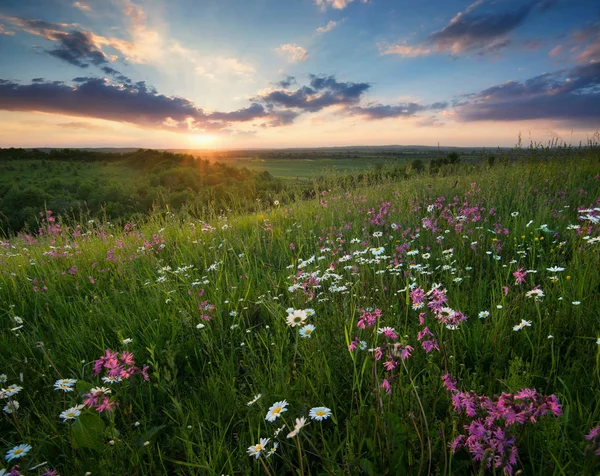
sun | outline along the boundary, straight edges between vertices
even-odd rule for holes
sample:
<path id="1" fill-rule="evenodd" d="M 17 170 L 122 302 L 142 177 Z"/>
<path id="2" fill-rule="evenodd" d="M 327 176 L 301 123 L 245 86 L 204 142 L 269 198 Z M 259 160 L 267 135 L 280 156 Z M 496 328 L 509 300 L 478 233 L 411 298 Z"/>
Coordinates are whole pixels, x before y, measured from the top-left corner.
<path id="1" fill-rule="evenodd" d="M 191 137 L 191 142 L 196 145 L 209 146 L 214 146 L 218 141 L 218 136 L 211 134 L 199 134 Z"/>

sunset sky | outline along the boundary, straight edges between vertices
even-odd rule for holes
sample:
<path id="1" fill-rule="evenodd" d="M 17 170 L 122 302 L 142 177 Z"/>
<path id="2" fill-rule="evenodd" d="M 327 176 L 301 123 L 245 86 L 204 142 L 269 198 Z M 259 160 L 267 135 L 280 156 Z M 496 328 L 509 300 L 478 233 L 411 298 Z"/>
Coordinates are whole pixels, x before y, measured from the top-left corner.
<path id="1" fill-rule="evenodd" d="M 292 147 L 407 144 L 474 146 L 514 146 L 521 131 L 525 145 L 531 140 L 546 143 L 556 137 L 570 143 L 584 142 L 600 129 L 600 5 L 597 1 L 565 0 L 477 0 L 472 3 L 455 0 L 79 0 L 0 0 L 0 147 L 106 147 L 203 148 Z"/>

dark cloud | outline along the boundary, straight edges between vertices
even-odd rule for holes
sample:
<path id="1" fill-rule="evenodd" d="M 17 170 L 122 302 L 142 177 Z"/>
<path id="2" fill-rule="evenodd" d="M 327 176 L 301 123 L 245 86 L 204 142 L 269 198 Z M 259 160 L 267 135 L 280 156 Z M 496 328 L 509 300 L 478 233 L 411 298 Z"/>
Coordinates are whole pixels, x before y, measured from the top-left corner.
<path id="1" fill-rule="evenodd" d="M 280 81 L 274 84 L 280 88 L 286 89 L 290 87 L 291 85 L 296 84 L 296 80 L 295 77 L 291 76 L 288 75 L 285 79 Z"/>
<path id="2" fill-rule="evenodd" d="M 208 115 L 208 119 L 220 121 L 234 121 L 232 122 L 249 121 L 258 118 L 267 116 L 268 114 L 264 107 L 260 104 L 256 103 L 252 103 L 251 106 L 231 112 L 216 112 Z"/>
<path id="3" fill-rule="evenodd" d="M 72 31 L 70 32 L 58 32 L 54 34 L 55 39 L 59 44 L 58 48 L 47 50 L 48 54 L 74 65 L 82 68 L 86 68 L 91 64 L 98 66 L 109 63 L 107 56 L 94 44 L 92 35 L 86 32 L 80 31 Z"/>
<path id="4" fill-rule="evenodd" d="M 367 91 L 371 86 L 367 83 L 338 82 L 333 76 L 324 77 L 322 76 L 310 75 L 310 86 L 304 86 L 294 91 L 280 90 L 272 91 L 262 96 L 262 100 L 270 106 L 279 106 L 290 109 L 291 108 L 300 109 L 310 112 L 315 112 L 332 105 L 352 105 L 357 103 L 360 99 L 363 93 Z"/>
<path id="5" fill-rule="evenodd" d="M 499 49 L 498 42 L 504 46 L 508 44 L 505 36 L 524 21 L 534 8 L 534 4 L 529 4 L 521 7 L 511 12 L 478 14 L 472 12 L 462 12 L 455 16 L 447 26 L 440 31 L 429 36 L 428 42 L 433 45 L 437 51 L 447 51 L 455 53 L 477 49 L 486 50 L 490 48 Z"/>
<path id="6" fill-rule="evenodd" d="M 7 80 L 0 80 L 0 109 L 11 111 L 35 111 L 124 122 L 151 128 L 187 131 L 210 130 L 219 131 L 225 130 L 233 124 L 264 118 L 271 126 L 289 124 L 298 113 L 290 111 L 280 111 L 272 107 L 266 108 L 262 104 L 252 103 L 249 107 L 230 112 L 215 112 L 208 114 L 187 99 L 178 97 L 171 97 L 160 94 L 152 87 L 141 81 L 135 83 L 117 84 L 105 79 L 78 77 L 73 80 L 73 85 L 58 81 L 37 81 L 26 85 Z M 63 127 L 81 128 L 84 123 L 75 121 Z"/>
<path id="7" fill-rule="evenodd" d="M 397 54 L 402 56 L 413 57 L 429 55 L 435 53 L 447 53 L 454 55 L 472 52 L 481 55 L 494 53 L 514 44 L 510 34 L 533 15 L 547 10 L 555 4 L 556 0 L 527 1 L 509 11 L 481 11 L 485 0 L 477 0 L 459 13 L 442 29 L 429 35 L 426 40 L 419 44 L 413 46 L 405 44 L 390 45 L 380 44 L 380 50 L 382 54 Z M 536 48 L 540 43 L 534 40 L 527 42 L 518 42 L 520 46 L 526 48 Z"/>
<path id="8" fill-rule="evenodd" d="M 161 95 L 146 87 L 143 82 L 128 86 L 116 85 L 102 79 L 94 78 L 77 78 L 81 80 L 74 86 L 58 82 L 40 82 L 29 84 L 21 84 L 0 79 L 0 109 L 12 111 L 36 111 L 85 117 L 92 117 L 114 121 L 127 122 L 144 126 L 160 126 L 169 118 L 178 122 L 183 122 L 190 118 L 201 122 L 205 117 L 204 112 L 186 99 Z"/>
<path id="9" fill-rule="evenodd" d="M 491 87 L 478 93 L 465 96 L 466 102 L 456 107 L 457 117 L 463 121 L 501 120 L 505 121 L 543 119 L 560 121 L 573 125 L 593 128 L 600 127 L 600 62 L 596 62 L 550 73 L 540 75 L 523 82 L 512 81 Z"/>
<path id="10" fill-rule="evenodd" d="M 270 127 L 277 127 L 292 124 L 295 119 L 299 116 L 299 113 L 291 110 L 278 110 L 280 111 L 275 111 L 270 114 L 271 120 L 266 124 Z"/>
<path id="11" fill-rule="evenodd" d="M 108 66 L 104 66 L 100 69 L 107 74 L 112 76 L 118 81 L 125 83 L 131 83 L 132 80 L 113 68 Z"/>
<path id="12" fill-rule="evenodd" d="M 440 102 L 429 105 L 424 105 L 412 102 L 404 104 L 394 105 L 373 104 L 365 106 L 358 106 L 349 108 L 347 112 L 352 115 L 358 115 L 367 117 L 369 119 L 381 119 L 413 116 L 419 112 L 430 110 L 439 110 L 447 107 L 447 103 Z"/>

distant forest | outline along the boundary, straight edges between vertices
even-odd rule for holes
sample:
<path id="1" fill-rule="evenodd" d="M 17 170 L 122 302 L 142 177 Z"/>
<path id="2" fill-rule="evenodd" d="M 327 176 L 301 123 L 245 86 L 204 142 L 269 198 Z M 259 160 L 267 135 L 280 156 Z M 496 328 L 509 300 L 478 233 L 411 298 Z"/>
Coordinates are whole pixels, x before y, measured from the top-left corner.
<path id="1" fill-rule="evenodd" d="M 185 205 L 200 216 L 211 211 L 233 207 L 251 210 L 258 199 L 268 200 L 273 194 L 278 194 L 284 187 L 282 181 L 271 176 L 270 172 L 257 172 L 220 163 L 213 163 L 190 155 L 148 150 L 140 150 L 124 153 L 107 153 L 69 149 L 46 151 L 13 149 L 0 149 L 0 230 L 6 232 L 26 230 L 36 231 L 39 212 L 51 209 L 55 215 L 67 215 L 76 220 L 98 217 L 109 219 L 128 218 L 148 213 L 156 206 L 168 206 L 175 211 Z"/>

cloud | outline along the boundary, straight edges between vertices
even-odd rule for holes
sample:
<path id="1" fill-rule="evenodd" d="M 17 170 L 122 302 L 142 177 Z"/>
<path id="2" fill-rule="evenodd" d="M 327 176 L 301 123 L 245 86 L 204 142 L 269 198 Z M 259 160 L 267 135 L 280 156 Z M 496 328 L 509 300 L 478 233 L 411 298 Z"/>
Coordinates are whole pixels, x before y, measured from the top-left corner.
<path id="1" fill-rule="evenodd" d="M 323 9 L 327 8 L 328 6 L 337 9 L 342 9 L 346 8 L 346 7 L 355 0 L 315 0 L 315 4 L 319 6 Z M 369 0 L 361 0 L 362 3 L 368 3 Z"/>
<path id="2" fill-rule="evenodd" d="M 391 45 L 384 43 L 379 43 L 378 45 L 380 54 L 385 55 L 394 54 L 407 57 L 412 57 L 425 56 L 430 54 L 434 52 L 431 48 L 423 46 L 411 46 L 406 44 L 406 43 Z"/>
<path id="3" fill-rule="evenodd" d="M 268 113 L 262 105 L 257 103 L 252 103 L 251 106 L 231 112 L 217 112 L 207 115 L 208 120 L 238 122 L 251 120 L 268 116 Z"/>
<path id="4" fill-rule="evenodd" d="M 491 87 L 480 92 L 465 96 L 466 101 L 456 107 L 457 118 L 465 122 L 476 121 L 509 121 L 542 119 L 559 121 L 572 126 L 595 128 L 600 127 L 600 61 L 537 76 L 523 82 L 511 81 Z"/>
<path id="5" fill-rule="evenodd" d="M 89 4 L 85 1 L 77 1 L 73 3 L 72 6 L 80 10 L 85 12 L 89 12 L 92 10 Z"/>
<path id="6" fill-rule="evenodd" d="M 600 61 L 600 21 L 597 20 L 583 27 L 572 31 L 564 43 L 556 45 L 549 53 L 549 57 L 554 58 L 564 57 L 564 58 L 577 63 L 584 64 L 596 61 Z"/>
<path id="7" fill-rule="evenodd" d="M 337 26 L 337 22 L 335 21 L 329 21 L 325 26 L 317 28 L 316 31 L 318 33 L 324 33 L 328 32 L 332 30 Z"/>
<path id="8" fill-rule="evenodd" d="M 366 106 L 358 106 L 349 108 L 347 111 L 350 115 L 364 116 L 365 118 L 373 120 L 390 118 L 407 117 L 413 116 L 419 112 L 430 110 L 439 110 L 447 107 L 447 103 L 436 103 L 429 105 L 423 105 L 412 102 L 396 105 L 371 104 Z"/>
<path id="9" fill-rule="evenodd" d="M 58 32 L 54 35 L 54 39 L 59 43 L 59 47 L 45 51 L 50 55 L 56 57 L 71 64 L 82 68 L 86 68 L 91 64 L 98 66 L 109 63 L 107 56 L 102 52 L 94 42 L 92 36 L 86 32 L 76 30 L 66 33 Z"/>
<path id="10" fill-rule="evenodd" d="M 260 98 L 269 105 L 283 107 L 289 109 L 299 109 L 309 112 L 315 112 L 327 107 L 335 105 L 353 105 L 359 102 L 362 96 L 371 86 L 367 83 L 339 82 L 332 76 L 324 76 L 310 75 L 310 86 L 302 86 L 294 91 L 282 90 L 273 90 L 263 94 Z"/>
<path id="11" fill-rule="evenodd" d="M 105 130 L 112 129 L 108 126 L 100 125 L 82 121 L 70 121 L 72 122 L 61 123 L 57 123 L 56 126 L 66 129 L 77 130 Z"/>
<path id="12" fill-rule="evenodd" d="M 196 74 L 210 79 L 215 79 L 219 77 L 233 77 L 239 80 L 246 81 L 252 81 L 256 71 L 254 67 L 248 64 L 244 63 L 237 59 L 232 57 L 227 58 L 223 57 L 207 58 L 199 59 L 192 53 L 187 56 L 194 65 Z"/>
<path id="13" fill-rule="evenodd" d="M 480 13 L 476 11 L 486 2 L 478 0 L 466 8 L 463 12 L 456 14 L 444 28 L 429 35 L 425 41 L 416 45 L 408 45 L 404 43 L 393 45 L 383 43 L 378 46 L 381 55 L 394 54 L 409 57 L 425 56 L 436 53 L 447 53 L 454 55 L 472 52 L 479 54 L 491 53 L 507 47 L 513 43 L 509 35 L 530 16 L 534 10 L 545 11 L 553 5 L 555 1 L 534 1 L 508 12 L 502 12 L 488 11 Z M 529 42 L 523 45 L 528 46 Z"/>
<path id="14" fill-rule="evenodd" d="M 286 44 L 283 44 L 274 50 L 286 57 L 287 61 L 291 63 L 303 62 L 309 58 L 309 56 L 306 49 L 294 43 L 290 43 Z"/>
<path id="15" fill-rule="evenodd" d="M 6 31 L 3 25 L 1 23 L 0 25 L 0 35 L 5 35 L 10 36 L 14 35 L 14 32 L 10 31 Z"/>
<path id="16" fill-rule="evenodd" d="M 36 81 L 26 85 L 6 80 L 0 80 L 0 109 L 10 111 L 31 111 L 101 119 L 134 124 L 143 127 L 159 129 L 175 129 L 181 132 L 207 130 L 219 131 L 228 127 L 233 123 L 245 122 L 258 118 L 283 122 L 287 114 L 272 109 L 267 112 L 262 104 L 252 104 L 246 108 L 231 112 L 217 112 L 207 113 L 187 99 L 162 95 L 142 81 L 131 84 L 115 84 L 102 78 L 75 78 L 73 86 L 60 81 L 46 81 L 38 77 Z M 83 123 L 76 122 L 67 127 L 75 128 Z"/>
<path id="17" fill-rule="evenodd" d="M 275 83 L 275 85 L 281 88 L 286 89 L 290 87 L 291 85 L 296 84 L 296 80 L 295 77 L 291 76 L 288 75 L 285 79 Z"/>
<path id="18" fill-rule="evenodd" d="M 12 24 L 23 31 L 58 43 L 57 48 L 42 50 L 46 53 L 80 68 L 86 68 L 92 65 L 98 66 L 110 63 L 118 58 L 109 56 L 102 51 L 102 46 L 112 43 L 109 39 L 94 34 L 88 31 L 80 30 L 76 24 L 52 23 L 40 20 L 17 17 L 4 17 Z"/>

